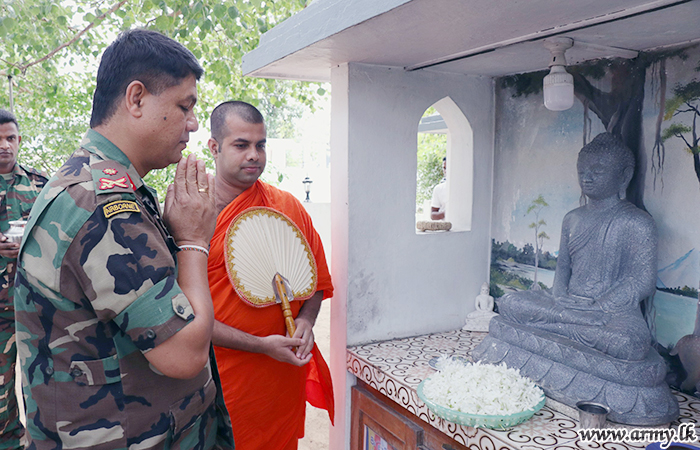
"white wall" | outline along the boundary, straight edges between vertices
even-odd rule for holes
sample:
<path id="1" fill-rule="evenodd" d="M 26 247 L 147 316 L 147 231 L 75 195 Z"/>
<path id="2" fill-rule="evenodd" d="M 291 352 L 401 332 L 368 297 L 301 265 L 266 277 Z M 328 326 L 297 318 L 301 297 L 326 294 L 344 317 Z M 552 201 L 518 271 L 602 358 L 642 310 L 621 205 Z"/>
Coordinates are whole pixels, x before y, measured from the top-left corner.
<path id="1" fill-rule="evenodd" d="M 351 345 L 442 331 L 459 328 L 468 312 L 473 309 L 473 301 L 482 283 L 487 280 L 489 263 L 493 141 L 493 85 L 491 79 L 427 72 L 406 72 L 402 69 L 350 63 L 348 67 L 348 132 L 347 155 L 337 154 L 335 146 L 331 148 L 334 167 L 337 158 L 348 158 L 346 180 L 332 178 L 333 187 L 347 183 L 348 248 L 347 263 L 347 344 Z M 456 232 L 415 235 L 414 224 L 417 125 L 425 109 L 448 95 L 468 118 L 474 133 L 474 193 L 472 231 Z M 333 95 L 338 94 L 334 84 Z M 332 122 L 336 112 L 332 109 Z"/>
<path id="2" fill-rule="evenodd" d="M 333 248 L 331 255 L 331 270 L 334 287 L 334 296 L 331 303 L 331 342 L 330 365 L 334 386 L 335 412 L 335 423 L 330 432 L 329 448 L 335 450 L 349 449 L 350 415 L 350 390 L 354 382 L 353 376 L 346 371 L 346 350 L 347 336 L 346 311 L 348 288 L 348 184 L 348 103 L 348 65 L 342 65 L 332 69 L 331 126 L 331 224 L 331 240 Z"/>
<path id="3" fill-rule="evenodd" d="M 321 239 L 326 257 L 327 262 L 331 265 L 330 255 L 332 254 L 331 241 L 331 207 L 330 203 L 303 202 L 302 204 L 311 217 L 313 224 Z"/>
<path id="4" fill-rule="evenodd" d="M 343 449 L 349 446 L 349 390 L 354 381 L 345 368 L 345 347 L 363 343 L 444 331 L 460 328 L 488 274 L 490 251 L 490 230 L 494 127 L 494 92 L 492 79 L 425 71 L 409 72 L 396 68 L 351 63 L 332 70 L 331 135 L 331 172 L 332 268 L 335 290 L 331 316 L 331 369 L 335 385 L 336 425 L 331 432 L 331 449 Z M 474 172 L 472 222 L 471 231 L 417 235 L 414 219 L 417 159 L 417 127 L 424 110 L 448 95 L 467 117 L 473 131 Z"/>

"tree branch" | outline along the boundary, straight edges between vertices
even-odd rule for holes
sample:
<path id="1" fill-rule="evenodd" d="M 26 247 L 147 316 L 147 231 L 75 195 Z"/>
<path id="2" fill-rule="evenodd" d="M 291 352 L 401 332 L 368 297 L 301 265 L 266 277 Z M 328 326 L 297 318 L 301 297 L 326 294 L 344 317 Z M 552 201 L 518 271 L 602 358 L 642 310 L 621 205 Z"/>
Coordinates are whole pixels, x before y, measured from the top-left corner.
<path id="1" fill-rule="evenodd" d="M 686 139 L 682 133 L 674 133 L 675 136 L 682 139 L 684 142 L 692 152 L 692 146 Z"/>
<path id="2" fill-rule="evenodd" d="M 117 10 L 129 0 L 121 0 L 104 13 L 99 16 L 92 22 L 82 30 L 75 35 L 70 41 L 62 44 L 43 57 L 22 66 L 15 66 L 19 68 L 23 75 L 25 75 L 28 68 L 34 65 L 38 64 L 51 58 L 60 51 L 76 42 L 82 35 L 95 26 L 95 23 L 100 21 Z"/>
<path id="3" fill-rule="evenodd" d="M 688 105 L 689 110 L 692 110 L 696 115 L 700 115 L 700 110 L 689 102 L 686 102 L 687 107 Z"/>
<path id="4" fill-rule="evenodd" d="M 610 94 L 606 93 L 595 87 L 582 75 L 577 73 L 572 73 L 575 82 L 574 84 L 576 96 L 583 101 L 582 98 L 588 100 L 588 108 L 595 113 L 603 123 L 606 129 L 615 111 L 610 98 Z"/>

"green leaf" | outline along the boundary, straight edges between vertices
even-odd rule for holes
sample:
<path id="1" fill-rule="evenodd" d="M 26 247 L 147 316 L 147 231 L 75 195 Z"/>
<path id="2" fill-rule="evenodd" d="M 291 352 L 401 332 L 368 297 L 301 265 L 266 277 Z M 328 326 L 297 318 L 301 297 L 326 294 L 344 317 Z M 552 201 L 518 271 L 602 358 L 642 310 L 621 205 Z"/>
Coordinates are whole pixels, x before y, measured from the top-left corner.
<path id="1" fill-rule="evenodd" d="M 92 23 L 95 19 L 95 15 L 91 13 L 87 13 L 83 16 L 83 20 L 87 22 Z"/>
<path id="2" fill-rule="evenodd" d="M 320 87 L 316 91 L 319 96 L 323 96 L 326 92 L 326 90 Z"/>
<path id="3" fill-rule="evenodd" d="M 216 5 L 215 4 L 213 11 L 215 17 L 220 18 L 224 17 L 227 11 L 226 7 L 222 4 L 220 3 Z"/>
<path id="4" fill-rule="evenodd" d="M 10 17 L 5 17 L 3 20 L 2 24 L 4 28 L 8 33 L 12 31 L 15 27 L 16 21 L 14 18 Z"/>
<path id="5" fill-rule="evenodd" d="M 155 21 L 155 24 L 158 29 L 163 30 L 169 28 L 170 23 L 170 19 L 168 16 L 162 15 L 158 17 L 157 17 Z"/>
<path id="6" fill-rule="evenodd" d="M 231 19 L 234 19 L 238 17 L 239 15 L 239 13 L 236 7 L 234 6 L 232 6 L 228 8 L 228 14 Z"/>

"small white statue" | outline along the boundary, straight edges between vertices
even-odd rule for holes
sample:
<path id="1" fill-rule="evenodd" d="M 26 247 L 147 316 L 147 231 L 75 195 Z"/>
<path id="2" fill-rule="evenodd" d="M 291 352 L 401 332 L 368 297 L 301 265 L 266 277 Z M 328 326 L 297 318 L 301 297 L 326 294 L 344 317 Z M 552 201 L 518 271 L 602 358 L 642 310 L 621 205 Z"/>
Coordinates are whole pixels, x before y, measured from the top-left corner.
<path id="1" fill-rule="evenodd" d="M 487 333 L 490 319 L 499 314 L 493 312 L 494 302 L 494 298 L 489 295 L 489 287 L 488 283 L 484 282 L 481 287 L 480 293 L 475 300 L 475 311 L 468 314 L 463 327 L 463 330 L 486 332 Z"/>

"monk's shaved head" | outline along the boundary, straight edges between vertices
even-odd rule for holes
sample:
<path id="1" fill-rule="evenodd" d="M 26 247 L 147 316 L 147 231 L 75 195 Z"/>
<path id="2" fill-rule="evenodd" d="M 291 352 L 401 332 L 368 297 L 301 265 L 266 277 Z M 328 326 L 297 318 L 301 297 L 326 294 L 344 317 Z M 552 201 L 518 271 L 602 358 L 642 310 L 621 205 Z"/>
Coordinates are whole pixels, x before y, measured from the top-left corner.
<path id="1" fill-rule="evenodd" d="M 250 104 L 242 101 L 228 101 L 219 104 L 213 111 L 210 117 L 212 138 L 221 143 L 228 134 L 230 132 L 226 125 L 226 120 L 228 116 L 232 114 L 238 116 L 246 122 L 253 124 L 264 123 L 264 118 L 257 108 Z"/>

